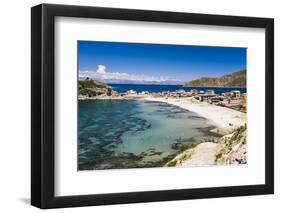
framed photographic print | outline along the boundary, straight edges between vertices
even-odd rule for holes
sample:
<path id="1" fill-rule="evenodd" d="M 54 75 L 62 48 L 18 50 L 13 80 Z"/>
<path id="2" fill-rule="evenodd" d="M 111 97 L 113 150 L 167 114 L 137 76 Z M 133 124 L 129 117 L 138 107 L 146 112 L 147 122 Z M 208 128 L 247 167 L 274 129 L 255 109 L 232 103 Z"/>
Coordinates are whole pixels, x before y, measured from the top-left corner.
<path id="1" fill-rule="evenodd" d="M 52 208 L 190 199 L 269 194 L 274 192 L 274 20 L 269 18 L 261 18 L 137 10 L 43 4 L 31 8 L 32 91 L 31 190 L 31 204 L 41 208 Z"/>

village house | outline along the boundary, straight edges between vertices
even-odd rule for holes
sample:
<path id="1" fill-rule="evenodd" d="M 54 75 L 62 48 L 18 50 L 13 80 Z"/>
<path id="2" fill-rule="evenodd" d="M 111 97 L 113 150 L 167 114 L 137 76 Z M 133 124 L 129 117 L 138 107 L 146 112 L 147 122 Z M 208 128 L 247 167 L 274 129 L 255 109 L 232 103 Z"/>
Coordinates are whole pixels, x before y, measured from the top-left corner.
<path id="1" fill-rule="evenodd" d="M 198 90 L 195 89 L 191 89 L 190 92 L 192 95 L 197 95 L 198 94 Z"/>
<path id="2" fill-rule="evenodd" d="M 232 90 L 231 93 L 232 93 L 232 97 L 235 98 L 240 98 L 241 94 L 239 90 Z"/>
<path id="3" fill-rule="evenodd" d="M 147 91 L 143 91 L 139 94 L 142 95 L 148 95 L 150 93 Z"/>
<path id="4" fill-rule="evenodd" d="M 214 104 L 218 104 L 222 102 L 223 100 L 224 102 L 224 96 L 220 96 L 219 95 L 209 98 L 209 103 Z"/>
<path id="5" fill-rule="evenodd" d="M 203 93 L 205 94 L 198 94 L 196 99 L 200 100 L 201 101 L 209 100 L 211 98 L 219 96 L 220 95 L 214 94 L 209 94 Z"/>
<path id="6" fill-rule="evenodd" d="M 137 93 L 137 92 L 133 90 L 129 90 L 125 93 L 128 95 L 136 95 Z"/>
<path id="7" fill-rule="evenodd" d="M 213 91 L 215 90 L 207 90 L 206 93 L 207 94 L 211 95 L 216 93 Z"/>

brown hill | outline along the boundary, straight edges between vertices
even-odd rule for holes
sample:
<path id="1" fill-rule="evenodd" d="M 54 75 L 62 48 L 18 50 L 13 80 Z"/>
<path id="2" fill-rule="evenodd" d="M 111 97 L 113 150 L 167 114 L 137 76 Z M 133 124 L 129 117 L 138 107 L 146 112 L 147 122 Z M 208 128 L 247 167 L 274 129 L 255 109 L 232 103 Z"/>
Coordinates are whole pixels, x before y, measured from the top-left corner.
<path id="1" fill-rule="evenodd" d="M 190 81 L 185 84 L 185 86 L 192 87 L 238 87 L 242 88 L 246 87 L 246 70 L 242 70 L 242 71 L 232 73 L 232 74 L 225 75 L 221 77 L 216 78 L 204 77 L 194 80 Z"/>

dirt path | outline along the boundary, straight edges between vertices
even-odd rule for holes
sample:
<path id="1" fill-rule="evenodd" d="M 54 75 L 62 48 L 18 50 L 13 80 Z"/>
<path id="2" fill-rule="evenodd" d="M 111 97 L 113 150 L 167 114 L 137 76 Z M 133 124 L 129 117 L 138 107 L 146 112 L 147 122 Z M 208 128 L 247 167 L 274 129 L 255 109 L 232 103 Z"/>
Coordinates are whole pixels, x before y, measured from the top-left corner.
<path id="1" fill-rule="evenodd" d="M 192 156 L 191 155 L 191 159 L 181 162 L 181 166 L 185 167 L 190 166 L 199 166 L 214 165 L 215 163 L 215 155 L 216 149 L 218 145 L 217 143 L 207 142 L 206 142 L 199 144 L 194 150 L 194 152 Z"/>

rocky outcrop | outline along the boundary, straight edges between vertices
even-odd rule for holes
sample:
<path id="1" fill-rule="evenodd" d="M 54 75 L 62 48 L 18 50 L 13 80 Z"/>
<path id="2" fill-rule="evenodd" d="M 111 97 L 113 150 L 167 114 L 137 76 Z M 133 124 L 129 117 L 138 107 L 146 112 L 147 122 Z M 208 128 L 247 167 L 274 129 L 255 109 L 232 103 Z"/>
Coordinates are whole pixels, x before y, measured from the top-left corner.
<path id="1" fill-rule="evenodd" d="M 246 133 L 246 125 L 240 127 L 232 132 L 233 133 L 217 138 L 213 138 L 211 142 L 209 138 L 206 142 L 203 142 L 194 146 L 191 146 L 164 165 L 169 167 L 173 166 L 180 167 L 196 166 L 219 165 L 242 164 L 247 164 L 247 156 Z"/>
<path id="2" fill-rule="evenodd" d="M 225 157 L 226 164 L 246 164 L 247 162 L 247 148 L 246 144 L 242 143 L 241 143 L 234 147 L 230 152 L 226 158 Z"/>
<path id="3" fill-rule="evenodd" d="M 112 91 L 111 87 L 99 81 L 95 80 L 91 80 L 87 78 L 88 79 L 83 80 L 79 80 L 78 85 L 78 95 L 79 99 L 83 99 L 92 98 L 97 96 L 104 95 L 111 96 L 112 92 Z"/>
<path id="4" fill-rule="evenodd" d="M 247 156 L 246 135 L 246 125 L 240 127 L 231 134 L 226 136 L 225 136 L 219 140 L 219 145 L 216 152 L 215 156 L 215 160 L 216 164 L 221 164 L 225 165 L 226 164 L 246 164 L 247 162 Z"/>

